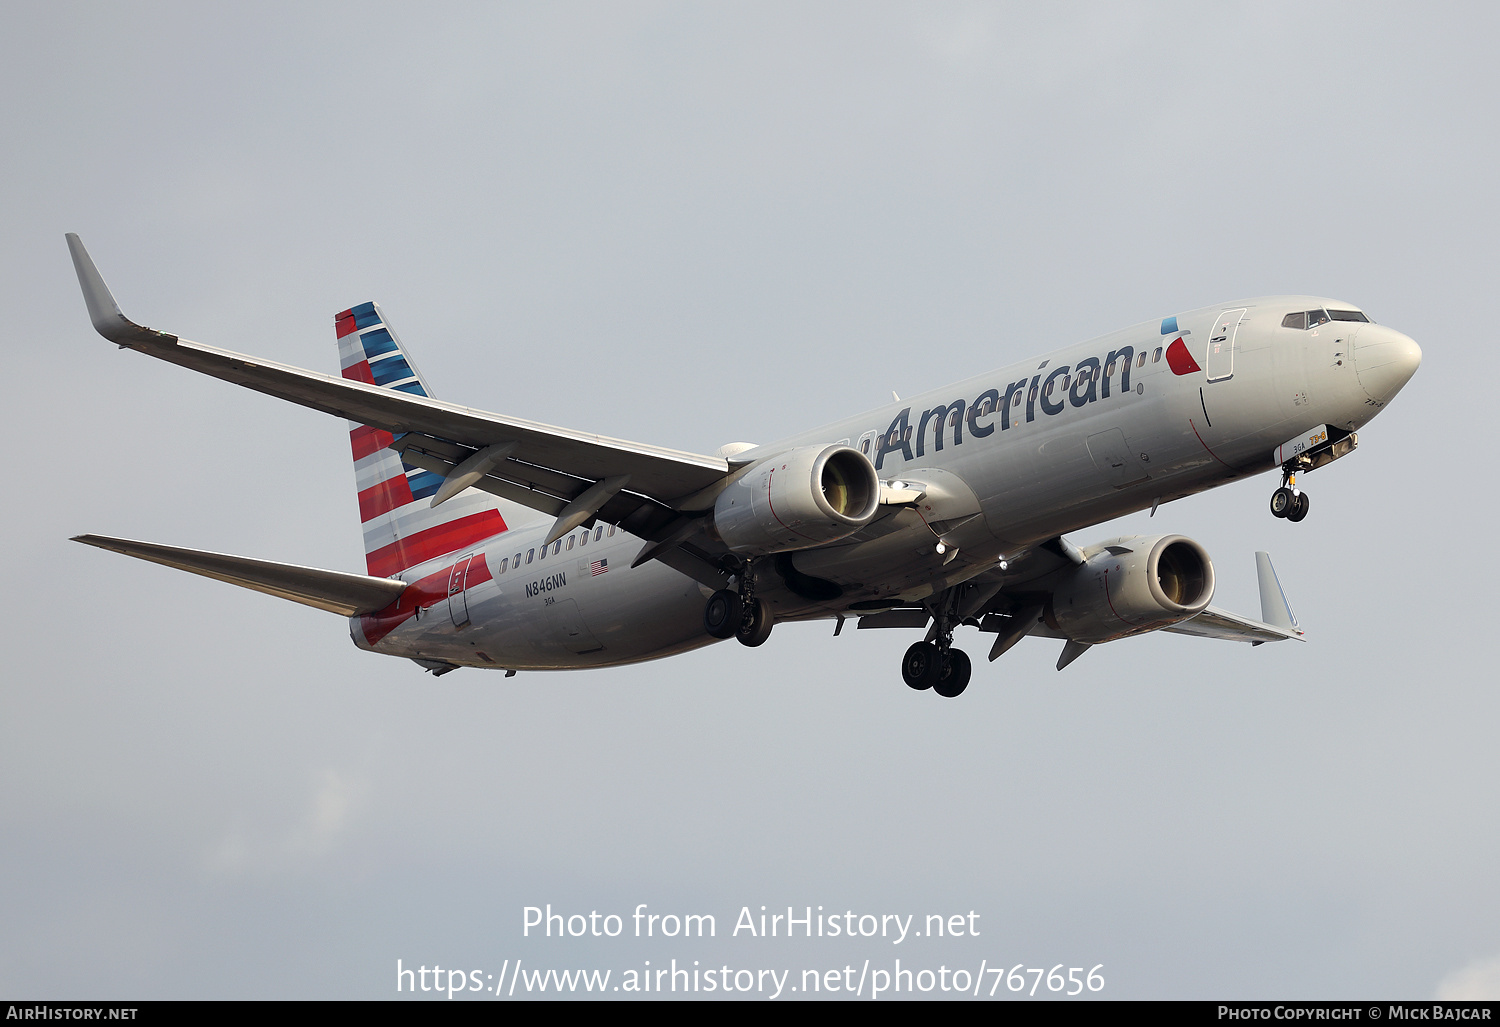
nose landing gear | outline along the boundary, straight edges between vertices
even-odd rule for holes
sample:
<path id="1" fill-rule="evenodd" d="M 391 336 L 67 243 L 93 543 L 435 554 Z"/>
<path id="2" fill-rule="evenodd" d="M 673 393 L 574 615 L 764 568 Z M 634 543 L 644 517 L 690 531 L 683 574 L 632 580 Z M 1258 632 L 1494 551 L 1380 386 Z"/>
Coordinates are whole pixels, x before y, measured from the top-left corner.
<path id="1" fill-rule="evenodd" d="M 1283 469 L 1283 485 L 1274 491 L 1270 501 L 1270 508 L 1273 516 L 1299 522 L 1305 518 L 1310 508 L 1309 496 L 1296 487 L 1296 473 L 1301 468 L 1289 463 Z"/>

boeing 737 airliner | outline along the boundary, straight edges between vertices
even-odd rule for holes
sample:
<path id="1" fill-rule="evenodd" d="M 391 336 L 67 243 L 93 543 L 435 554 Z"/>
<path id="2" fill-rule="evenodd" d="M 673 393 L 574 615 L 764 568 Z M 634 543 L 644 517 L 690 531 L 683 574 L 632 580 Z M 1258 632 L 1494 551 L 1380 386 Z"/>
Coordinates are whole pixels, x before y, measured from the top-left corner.
<path id="1" fill-rule="evenodd" d="M 859 628 L 927 629 L 902 659 L 906 684 L 953 698 L 969 684 L 971 660 L 951 643 L 961 626 L 992 634 L 991 661 L 1029 634 L 1063 640 L 1059 671 L 1092 645 L 1157 630 L 1256 643 L 1302 637 L 1266 554 L 1257 553 L 1262 608 L 1260 621 L 1213 607 L 1214 568 L 1203 546 L 1179 534 L 1114 538 L 1079 547 L 1066 534 L 1266 470 L 1281 471 L 1270 513 L 1301 522 L 1311 506 L 1298 478 L 1355 450 L 1358 430 L 1396 396 L 1420 365 L 1418 344 L 1346 302 L 1311 296 L 1259 297 L 1179 312 L 764 445 L 734 443 L 702 456 L 491 414 L 435 399 L 379 306 L 369 301 L 334 315 L 341 378 L 206 347 L 125 319 L 76 234 L 67 238 L 94 329 L 118 345 L 348 420 L 368 574 L 351 574 L 94 535 L 79 541 L 342 614 L 358 647 L 410 659 L 437 675 L 461 667 L 540 670 L 598 667 L 660 658 L 732 637 L 758 647 L 780 621 L 857 618 Z"/>

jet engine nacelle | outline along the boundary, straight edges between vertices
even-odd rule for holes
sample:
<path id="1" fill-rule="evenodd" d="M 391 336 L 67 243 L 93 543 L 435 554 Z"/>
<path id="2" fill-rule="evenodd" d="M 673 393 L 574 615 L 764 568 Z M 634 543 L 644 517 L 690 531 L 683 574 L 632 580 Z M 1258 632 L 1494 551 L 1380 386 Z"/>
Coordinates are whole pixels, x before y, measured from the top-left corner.
<path id="1" fill-rule="evenodd" d="M 878 477 L 869 459 L 847 445 L 801 447 L 763 461 L 718 495 L 713 512 L 713 529 L 724 544 L 737 553 L 756 555 L 805 549 L 837 541 L 858 531 L 876 517 L 880 498 Z"/>
<path id="2" fill-rule="evenodd" d="M 1209 556 L 1200 544 L 1180 534 L 1153 537 L 1127 536 L 1083 549 L 1085 564 L 1061 575 L 1043 612 L 1046 624 L 1073 641 L 1099 643 L 1166 627 L 1197 615 L 1210 603 L 1215 585 L 1213 568 Z"/>

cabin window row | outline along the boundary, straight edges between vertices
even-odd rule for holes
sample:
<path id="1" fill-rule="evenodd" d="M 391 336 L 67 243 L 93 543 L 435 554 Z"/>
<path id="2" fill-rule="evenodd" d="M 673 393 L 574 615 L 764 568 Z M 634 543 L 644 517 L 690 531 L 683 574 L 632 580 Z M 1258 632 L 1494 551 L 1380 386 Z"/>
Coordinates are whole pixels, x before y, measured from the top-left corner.
<path id="1" fill-rule="evenodd" d="M 585 547 L 590 539 L 591 532 L 585 529 L 582 533 L 569 535 L 554 541 L 551 545 L 527 550 L 524 555 L 524 566 L 546 559 L 549 549 L 553 555 L 559 555 L 562 551 Z M 523 565 L 523 554 L 518 552 L 512 557 L 504 558 L 496 574 L 504 574 L 510 569 L 520 569 Z M 591 536 L 595 542 L 605 537 L 610 537 L 616 535 L 616 526 L 595 525 Z"/>

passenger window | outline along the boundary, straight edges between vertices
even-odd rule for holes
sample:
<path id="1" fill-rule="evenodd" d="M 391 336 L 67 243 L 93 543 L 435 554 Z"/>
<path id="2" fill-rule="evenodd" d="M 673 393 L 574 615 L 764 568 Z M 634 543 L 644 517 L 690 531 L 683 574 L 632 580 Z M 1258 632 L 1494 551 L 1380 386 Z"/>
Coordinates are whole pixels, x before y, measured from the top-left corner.
<path id="1" fill-rule="evenodd" d="M 526 562 L 528 565 L 532 563 L 535 552 L 535 549 L 530 549 L 527 553 L 526 558 Z"/>
<path id="2" fill-rule="evenodd" d="M 560 554 L 562 547 L 562 540 L 560 539 L 553 544 L 553 550 L 554 555 Z"/>
<path id="3" fill-rule="evenodd" d="M 954 410 L 949 417 L 948 425 L 951 429 L 957 427 L 959 423 L 960 415 L 958 410 Z"/>
<path id="4" fill-rule="evenodd" d="M 1015 398 L 1012 405 L 1017 408 L 1021 405 L 1023 397 L 1022 392 L 1018 391 L 1015 394 Z"/>
<path id="5" fill-rule="evenodd" d="M 574 548 L 575 540 L 575 536 L 569 535 L 567 539 L 567 548 L 570 552 Z"/>
<path id="6" fill-rule="evenodd" d="M 1282 322 L 1282 327 L 1293 329 L 1305 329 L 1307 326 L 1307 317 L 1306 312 L 1287 313 Z"/>
<path id="7" fill-rule="evenodd" d="M 1060 386 L 1064 391 L 1070 388 L 1072 379 L 1070 373 L 1064 375 Z"/>
<path id="8" fill-rule="evenodd" d="M 545 560 L 548 552 L 548 546 L 544 545 L 545 546 L 540 547 L 540 551 L 539 560 Z"/>
<path id="9" fill-rule="evenodd" d="M 587 544 L 589 537 L 589 530 L 585 529 L 581 534 L 579 538 L 578 544 L 580 548 Z"/>
<path id="10" fill-rule="evenodd" d="M 522 564 L 522 557 L 521 553 L 517 552 L 512 561 L 513 565 L 519 569 Z"/>
<path id="11" fill-rule="evenodd" d="M 1054 386 L 1054 380 L 1049 379 L 1046 383 L 1043 389 L 1043 395 L 1050 397 L 1052 395 Z"/>
<path id="12" fill-rule="evenodd" d="M 616 527 L 612 525 L 608 527 L 607 535 L 611 537 L 615 535 L 616 531 Z"/>
<path id="13" fill-rule="evenodd" d="M 500 569 L 500 573 L 503 574 L 507 571 L 509 563 L 509 558 L 502 559 L 502 564 Z"/>
<path id="14" fill-rule="evenodd" d="M 1330 318 L 1324 310 L 1319 309 L 1307 312 L 1308 322 L 1308 327 L 1313 328 L 1328 322 Z"/>
<path id="15" fill-rule="evenodd" d="M 595 541 L 599 541 L 602 537 L 604 530 L 604 525 L 599 525 L 595 527 L 594 537 Z"/>
<path id="16" fill-rule="evenodd" d="M 1110 361 L 1105 372 L 1106 376 L 1113 377 L 1116 370 L 1116 361 Z"/>
<path id="17" fill-rule="evenodd" d="M 1163 353 L 1162 347 L 1157 347 L 1154 351 L 1152 357 L 1152 362 L 1155 363 L 1161 360 Z"/>
<path id="18" fill-rule="evenodd" d="M 1038 391 L 1037 387 L 1033 385 L 1030 390 L 1029 395 L 1029 401 L 1034 403 L 1037 397 Z"/>
<path id="19" fill-rule="evenodd" d="M 860 444 L 860 450 L 862 454 L 867 455 L 869 454 L 871 440 L 867 439 L 861 439 Z"/>
<path id="20" fill-rule="evenodd" d="M 1136 367 L 1139 368 L 1143 367 L 1147 359 L 1147 355 L 1145 351 L 1142 351 L 1138 356 L 1136 362 Z"/>

